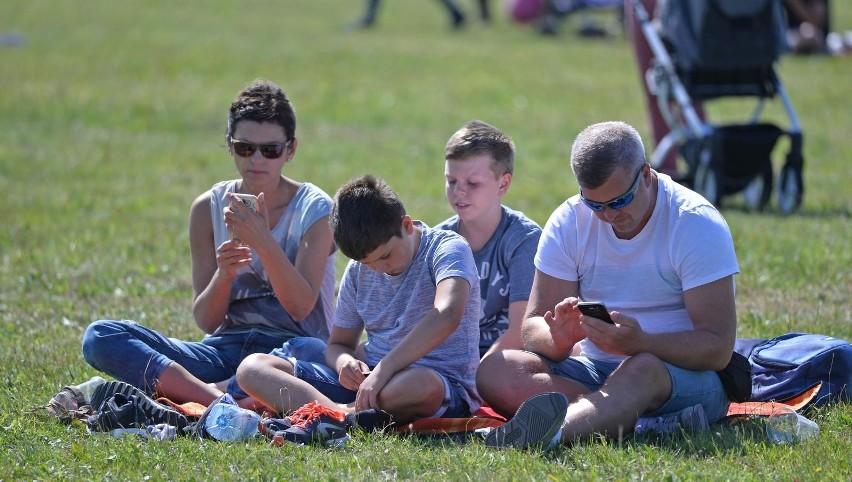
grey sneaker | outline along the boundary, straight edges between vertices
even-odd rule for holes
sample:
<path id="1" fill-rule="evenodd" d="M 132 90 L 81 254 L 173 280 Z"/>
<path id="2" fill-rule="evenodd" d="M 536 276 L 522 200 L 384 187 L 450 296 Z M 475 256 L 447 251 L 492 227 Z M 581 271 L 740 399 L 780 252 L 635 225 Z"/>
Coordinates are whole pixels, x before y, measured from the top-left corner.
<path id="1" fill-rule="evenodd" d="M 486 446 L 502 448 L 525 448 L 533 446 L 541 446 L 545 449 L 549 449 L 556 445 L 553 440 L 564 422 L 569 403 L 566 397 L 561 393 L 551 392 L 534 396 L 527 400 L 520 406 L 515 415 L 509 422 L 490 431 L 486 439 Z"/>
<path id="2" fill-rule="evenodd" d="M 697 404 L 686 408 L 675 414 L 663 417 L 649 418 L 639 418 L 636 423 L 634 429 L 637 434 L 642 434 L 650 432 L 655 432 L 659 434 L 667 434 L 679 432 L 681 430 L 689 432 L 700 432 L 709 430 L 709 424 L 707 420 L 705 412 L 701 404 Z"/>

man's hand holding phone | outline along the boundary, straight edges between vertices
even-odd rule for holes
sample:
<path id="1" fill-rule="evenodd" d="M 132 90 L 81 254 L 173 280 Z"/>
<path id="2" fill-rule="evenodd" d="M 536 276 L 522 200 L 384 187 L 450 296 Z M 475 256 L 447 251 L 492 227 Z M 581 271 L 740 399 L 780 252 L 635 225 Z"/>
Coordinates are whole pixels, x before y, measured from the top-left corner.
<path id="1" fill-rule="evenodd" d="M 569 351 L 575 344 L 586 336 L 579 322 L 577 313 L 574 309 L 574 304 L 578 302 L 577 298 L 569 297 L 557 303 L 552 311 L 547 311 L 543 317 L 549 328 L 551 337 L 555 345 Z"/>
<path id="2" fill-rule="evenodd" d="M 611 318 L 609 311 L 603 303 L 599 302 L 578 302 L 577 307 L 583 315 L 599 319 L 610 324 L 615 324 Z"/>

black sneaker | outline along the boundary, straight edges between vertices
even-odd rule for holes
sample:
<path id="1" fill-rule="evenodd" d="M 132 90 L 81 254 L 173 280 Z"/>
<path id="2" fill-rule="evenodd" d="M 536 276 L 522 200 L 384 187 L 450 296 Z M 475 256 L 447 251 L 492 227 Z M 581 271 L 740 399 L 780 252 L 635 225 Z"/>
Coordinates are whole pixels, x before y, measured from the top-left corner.
<path id="1" fill-rule="evenodd" d="M 639 418 L 635 424 L 634 429 L 637 434 L 642 434 L 650 432 L 654 432 L 658 434 L 667 434 L 676 433 L 682 430 L 689 432 L 701 432 L 708 431 L 710 428 L 705 412 L 701 403 L 685 408 L 677 413 L 665 417 L 647 418 Z"/>
<path id="2" fill-rule="evenodd" d="M 123 394 L 116 394 L 102 405 L 101 410 L 88 418 L 87 423 L 90 432 L 110 432 L 114 430 L 135 428 L 140 429 L 145 428 L 148 424 L 146 415 L 140 404 L 135 396 L 128 397 Z"/>
<path id="3" fill-rule="evenodd" d="M 116 394 L 120 394 L 127 397 L 139 393 L 145 394 L 135 387 L 127 383 L 119 381 L 109 381 L 98 386 L 92 394 L 91 405 L 95 412 L 99 412 L 103 404 L 104 404 Z"/>
<path id="4" fill-rule="evenodd" d="M 87 423 L 91 431 L 110 431 L 121 428 L 144 428 L 149 425 L 166 424 L 173 426 L 179 431 L 188 425 L 188 420 L 185 415 L 170 407 L 160 404 L 138 389 L 123 382 L 114 381 L 105 383 L 97 388 L 93 394 L 91 403 L 97 414 L 89 417 Z"/>
<path id="5" fill-rule="evenodd" d="M 383 432 L 395 426 L 395 423 L 391 414 L 382 410 L 370 409 L 358 412 L 354 414 L 350 414 L 346 415 L 346 421 L 349 426 L 369 432 L 379 431 Z"/>
<path id="6" fill-rule="evenodd" d="M 262 434 L 271 439 L 277 432 L 281 432 L 288 429 L 293 425 L 289 418 L 280 418 L 266 417 L 261 420 L 258 429 Z"/>

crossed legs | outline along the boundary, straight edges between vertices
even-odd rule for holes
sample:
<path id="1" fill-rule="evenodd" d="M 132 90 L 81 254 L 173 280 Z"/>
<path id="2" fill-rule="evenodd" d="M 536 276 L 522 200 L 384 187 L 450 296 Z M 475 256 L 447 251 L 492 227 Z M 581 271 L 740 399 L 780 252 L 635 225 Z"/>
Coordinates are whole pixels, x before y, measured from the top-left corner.
<path id="1" fill-rule="evenodd" d="M 514 350 L 509 350 L 483 360 L 478 373 L 477 384 L 480 394 L 497 412 L 512 415 L 524 401 L 537 394 L 554 391 L 563 393 L 570 402 L 563 427 L 562 442 L 570 442 L 577 439 L 586 439 L 596 435 L 615 437 L 630 431 L 641 414 L 650 412 L 662 406 L 668 399 L 672 390 L 671 379 L 664 363 L 652 355 L 640 354 L 628 359 L 616 368 L 600 388 L 594 391 L 574 380 L 554 374 L 549 365 L 537 355 L 529 352 Z"/>

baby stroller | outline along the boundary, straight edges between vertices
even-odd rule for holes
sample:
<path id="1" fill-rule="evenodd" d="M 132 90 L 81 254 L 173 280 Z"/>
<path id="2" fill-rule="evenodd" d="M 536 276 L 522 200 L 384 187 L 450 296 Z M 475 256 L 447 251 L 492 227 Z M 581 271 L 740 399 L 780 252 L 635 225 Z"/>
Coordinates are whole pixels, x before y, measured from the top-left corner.
<path id="1" fill-rule="evenodd" d="M 632 5 L 644 35 L 654 56 L 653 66 L 645 75 L 670 131 L 658 144 L 651 161 L 653 167 L 659 167 L 668 152 L 677 145 L 688 166 L 685 181 L 716 206 L 720 205 L 723 196 L 742 192 L 747 206 L 752 209 L 762 209 L 769 203 L 773 187 L 773 171 L 771 154 L 780 136 L 790 136 L 789 149 L 777 183 L 779 209 L 787 215 L 800 207 L 804 190 L 803 179 L 802 133 L 796 112 L 773 67 L 786 46 L 780 0 L 667 0 L 660 4 L 659 26 L 653 24 L 640 0 L 633 0 Z M 714 125 L 701 120 L 693 107 L 692 100 L 704 101 L 729 96 L 758 98 L 750 120 L 745 124 Z M 789 128 L 785 131 L 773 123 L 759 122 L 766 100 L 780 98 L 789 119 Z"/>

